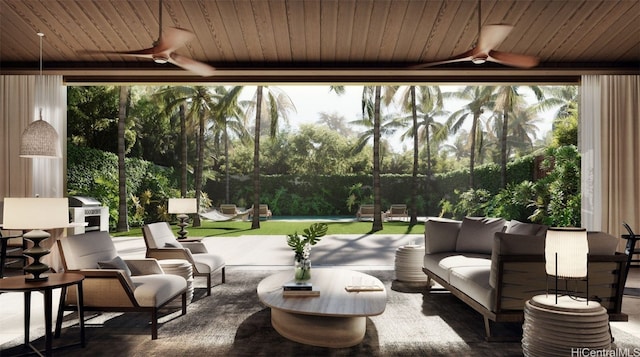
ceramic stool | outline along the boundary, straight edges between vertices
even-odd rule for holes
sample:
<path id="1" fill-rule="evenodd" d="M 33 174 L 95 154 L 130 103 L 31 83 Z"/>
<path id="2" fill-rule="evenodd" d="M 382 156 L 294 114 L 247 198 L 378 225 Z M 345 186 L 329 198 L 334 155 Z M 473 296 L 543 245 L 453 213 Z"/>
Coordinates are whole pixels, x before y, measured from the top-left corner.
<path id="1" fill-rule="evenodd" d="M 568 296 L 559 296 L 557 304 L 555 294 L 535 296 L 525 303 L 522 345 L 524 356 L 568 356 L 575 355 L 579 349 L 587 348 L 593 351 L 610 349 L 611 337 L 609 325 L 609 319 L 606 309 L 597 302 L 591 301 L 577 300 Z"/>
<path id="2" fill-rule="evenodd" d="M 192 266 L 187 260 L 179 259 L 167 259 L 165 260 L 158 260 L 158 262 L 165 274 L 177 275 L 182 277 L 186 279 L 187 285 L 187 305 L 192 301 L 194 293 Z M 176 299 L 168 305 L 171 306 L 175 306 L 175 304 L 180 304 L 180 299 Z"/>

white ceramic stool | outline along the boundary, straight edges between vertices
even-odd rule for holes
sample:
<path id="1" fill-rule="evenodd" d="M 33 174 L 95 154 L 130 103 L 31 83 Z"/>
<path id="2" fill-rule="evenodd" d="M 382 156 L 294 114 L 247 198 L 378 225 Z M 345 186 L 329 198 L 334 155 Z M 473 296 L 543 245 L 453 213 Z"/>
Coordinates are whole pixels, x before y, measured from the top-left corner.
<path id="1" fill-rule="evenodd" d="M 554 294 L 535 296 L 525 303 L 522 345 L 524 356 L 566 356 L 577 355 L 579 349 L 589 348 L 591 351 L 606 350 L 610 348 L 611 339 L 607 310 L 597 302 L 589 301 L 588 306 L 585 300 L 576 300 L 568 296 L 560 296 L 556 305 L 556 298 Z"/>
<path id="2" fill-rule="evenodd" d="M 177 275 L 182 277 L 186 279 L 187 285 L 187 304 L 189 304 L 192 300 L 194 293 L 192 266 L 187 260 L 179 259 L 167 259 L 165 260 L 158 260 L 158 262 L 165 274 Z M 176 299 L 168 305 L 173 306 L 175 304 L 180 304 L 180 299 Z"/>
<path id="3" fill-rule="evenodd" d="M 422 268 L 425 252 L 424 246 L 414 245 L 406 245 L 398 248 L 395 255 L 395 267 L 396 279 L 402 282 L 426 284 L 428 279 L 426 275 L 422 270 Z"/>

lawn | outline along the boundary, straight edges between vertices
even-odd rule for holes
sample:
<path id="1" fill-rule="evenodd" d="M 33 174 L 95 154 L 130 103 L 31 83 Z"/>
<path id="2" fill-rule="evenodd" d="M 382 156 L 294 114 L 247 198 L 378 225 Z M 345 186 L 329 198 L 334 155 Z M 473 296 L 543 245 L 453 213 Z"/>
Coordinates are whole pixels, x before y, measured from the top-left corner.
<path id="1" fill-rule="evenodd" d="M 251 222 L 241 221 L 214 222 L 210 221 L 202 221 L 202 227 L 187 227 L 188 235 L 192 237 L 238 236 L 245 235 L 286 235 L 296 232 L 300 233 L 312 223 L 312 221 L 292 221 L 271 220 L 260 222 L 260 229 L 251 230 Z M 325 222 L 329 225 L 328 234 L 366 234 L 371 232 L 372 222 Z M 384 222 L 382 231 L 375 232 L 375 234 L 424 234 L 424 223 L 420 222 L 416 225 L 411 227 L 408 222 Z M 113 233 L 113 236 L 121 237 L 126 236 L 142 236 L 141 228 L 132 228 L 129 232 Z M 172 228 L 176 233 L 180 227 L 172 224 Z"/>

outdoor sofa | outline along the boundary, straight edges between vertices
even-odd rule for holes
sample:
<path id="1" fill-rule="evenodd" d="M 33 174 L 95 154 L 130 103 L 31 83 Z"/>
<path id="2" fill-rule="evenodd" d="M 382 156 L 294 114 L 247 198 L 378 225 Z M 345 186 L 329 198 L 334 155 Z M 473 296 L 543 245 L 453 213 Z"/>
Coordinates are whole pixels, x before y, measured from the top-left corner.
<path id="1" fill-rule="evenodd" d="M 460 221 L 429 218 L 425 224 L 425 254 L 422 269 L 428 277 L 428 286 L 435 281 L 483 316 L 487 341 L 503 340 L 502 336 L 493 336 L 491 332 L 491 322 L 522 322 L 525 302 L 533 296 L 547 293 L 547 276 L 545 270 L 544 248 L 547 226 L 508 221 L 496 218 L 475 218 L 467 217 Z M 628 316 L 621 311 L 626 255 L 616 252 L 617 238 L 602 232 L 588 232 L 589 253 L 588 260 L 588 284 L 589 300 L 597 301 L 606 308 L 612 321 L 628 321 Z M 575 287 L 577 294 L 585 295 L 587 281 L 577 281 Z M 549 278 L 549 287 L 554 288 L 553 278 Z M 570 288 L 574 289 L 573 281 Z"/>

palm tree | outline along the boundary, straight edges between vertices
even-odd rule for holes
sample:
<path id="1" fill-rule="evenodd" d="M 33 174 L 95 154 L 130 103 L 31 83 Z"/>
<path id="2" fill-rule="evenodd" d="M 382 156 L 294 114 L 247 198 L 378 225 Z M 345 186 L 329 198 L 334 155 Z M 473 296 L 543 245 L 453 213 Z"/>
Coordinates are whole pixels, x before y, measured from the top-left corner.
<path id="1" fill-rule="evenodd" d="M 427 192 L 431 173 L 430 128 L 436 125 L 433 117 L 442 114 L 443 98 L 440 88 L 437 86 L 426 87 L 422 86 L 417 87 L 418 91 L 418 100 L 416 97 L 416 86 L 409 86 L 403 93 L 400 100 L 404 109 L 411 111 L 411 128 L 400 137 L 404 140 L 408 136 L 413 137 L 413 158 L 412 181 L 412 195 L 410 205 L 411 216 L 410 219 L 410 225 L 417 225 L 417 208 L 416 199 L 418 195 L 418 181 L 417 176 L 418 172 L 419 156 L 420 128 L 422 125 L 422 132 L 423 136 L 426 140 L 427 160 Z M 420 124 L 418 121 L 419 111 L 423 120 Z"/>
<path id="2" fill-rule="evenodd" d="M 236 86 L 229 88 L 219 86 L 215 88 L 216 93 L 220 96 L 220 100 L 216 104 L 213 111 L 214 115 L 214 120 L 216 124 L 214 128 L 217 137 L 221 135 L 223 136 L 222 140 L 215 140 L 216 144 L 223 140 L 225 163 L 225 202 L 230 203 L 230 186 L 229 159 L 229 142 L 228 138 L 229 134 L 229 127 L 242 140 L 248 136 L 246 129 L 241 121 L 242 117 L 242 108 L 238 101 L 239 96 L 244 87 Z"/>
<path id="3" fill-rule="evenodd" d="M 125 141 L 125 134 L 127 113 L 127 109 L 129 101 L 130 86 L 120 86 L 119 97 L 118 124 L 118 169 L 119 193 L 118 216 L 118 220 L 116 230 L 119 232 L 124 232 L 129 230 L 128 222 L 127 207 L 126 174 L 125 159 L 126 154 Z"/>
<path id="4" fill-rule="evenodd" d="M 454 134 L 458 132 L 468 117 L 472 117 L 472 123 L 469 135 L 469 140 L 471 145 L 470 149 L 469 180 L 469 188 L 474 188 L 474 167 L 476 156 L 476 141 L 478 129 L 478 122 L 484 110 L 492 107 L 493 94 L 494 90 L 494 86 L 467 86 L 461 91 L 447 93 L 447 96 L 469 101 L 464 107 L 453 113 L 447 120 L 447 125 Z"/>
<path id="5" fill-rule="evenodd" d="M 252 219 L 251 229 L 260 229 L 260 217 L 257 213 L 260 203 L 260 162 L 259 157 L 261 129 L 261 124 L 263 116 L 269 119 L 269 135 L 272 139 L 276 136 L 278 124 L 280 119 L 288 121 L 288 113 L 291 109 L 295 111 L 295 107 L 288 96 L 283 91 L 276 87 L 257 86 L 255 96 L 248 109 L 246 117 L 249 117 L 253 110 L 255 113 L 255 117 L 253 175 L 254 186 L 253 201 L 254 213 Z"/>
<path id="6" fill-rule="evenodd" d="M 499 111 L 502 117 L 502 124 L 500 142 L 501 187 L 506 188 L 507 179 L 506 175 L 507 161 L 507 143 L 509 124 L 509 115 L 513 113 L 517 108 L 524 106 L 524 99 L 518 92 L 520 86 L 498 86 L 495 93 L 496 95 L 494 110 Z M 541 89 L 537 85 L 528 87 L 532 90 L 538 100 L 542 100 L 543 96 Z"/>
<path id="7" fill-rule="evenodd" d="M 373 184 L 374 206 L 374 217 L 371 231 L 375 232 L 383 229 L 381 210 L 382 211 L 381 203 L 380 188 L 380 122 L 381 86 L 366 86 L 363 88 L 362 105 L 363 116 L 373 120 Z"/>

